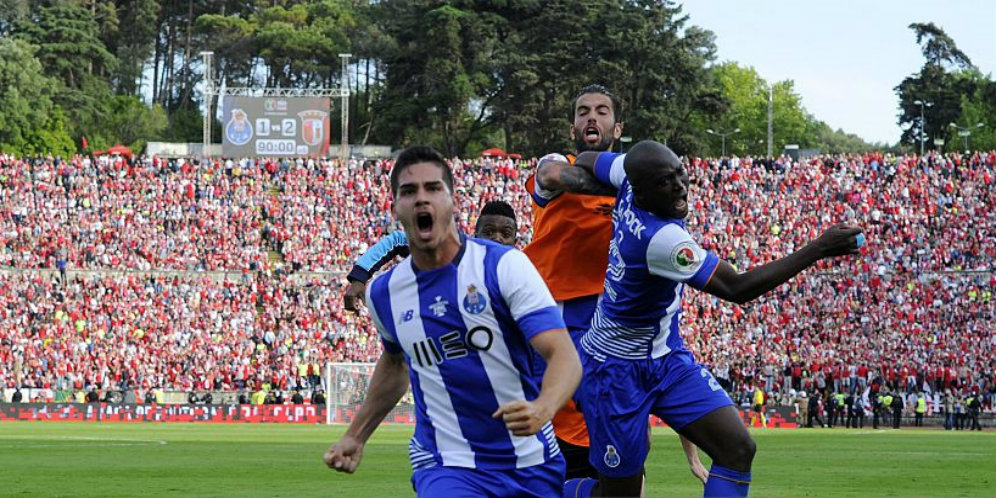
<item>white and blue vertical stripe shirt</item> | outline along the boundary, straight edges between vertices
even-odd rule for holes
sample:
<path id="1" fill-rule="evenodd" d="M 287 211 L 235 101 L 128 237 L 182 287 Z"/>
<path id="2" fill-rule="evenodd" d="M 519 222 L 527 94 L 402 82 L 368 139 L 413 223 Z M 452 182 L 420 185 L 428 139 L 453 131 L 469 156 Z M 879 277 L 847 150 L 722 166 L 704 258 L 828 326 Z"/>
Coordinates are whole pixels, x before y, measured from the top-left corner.
<path id="1" fill-rule="evenodd" d="M 529 259 L 520 251 L 489 241 L 462 237 L 462 248 L 452 263 L 433 270 L 417 270 L 410 256 L 368 286 L 367 304 L 388 354 L 404 353 L 409 369 L 416 410 L 416 428 L 408 450 L 414 470 L 437 465 L 468 468 L 509 470 L 543 464 L 560 454 L 550 422 L 535 436 L 519 437 L 512 435 L 502 420 L 491 417 L 501 404 L 516 400 L 534 400 L 540 388 L 528 340 L 542 332 L 564 328 L 564 321 L 547 287 Z"/>
<path id="2" fill-rule="evenodd" d="M 685 229 L 683 220 L 661 218 L 636 206 L 633 200 L 633 191 L 623 169 L 624 154 L 602 153 L 596 162 L 595 175 L 601 182 L 619 188 L 613 215 L 613 235 L 609 248 L 609 260 L 603 292 L 589 330 L 582 339 L 582 347 L 597 359 L 609 356 L 626 359 L 659 358 L 684 347 L 679 331 L 682 297 L 685 284 L 701 289 L 709 281 L 719 262 L 717 257 L 701 248 Z"/>

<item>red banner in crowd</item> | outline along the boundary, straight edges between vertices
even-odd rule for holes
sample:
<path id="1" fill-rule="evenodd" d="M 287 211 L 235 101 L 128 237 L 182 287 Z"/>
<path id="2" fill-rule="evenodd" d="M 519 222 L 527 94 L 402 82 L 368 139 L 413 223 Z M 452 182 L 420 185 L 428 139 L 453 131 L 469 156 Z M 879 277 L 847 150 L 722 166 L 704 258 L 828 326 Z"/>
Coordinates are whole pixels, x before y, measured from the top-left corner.
<path id="1" fill-rule="evenodd" d="M 24 420 L 29 421 L 132 422 L 195 422 L 218 423 L 293 423 L 316 424 L 326 422 L 326 406 L 306 405 L 238 405 L 127 404 L 92 403 L 88 404 L 68 403 L 10 403 L 0 405 L 0 421 Z M 796 413 L 791 409 L 784 406 L 766 410 L 768 428 L 797 428 Z M 396 410 L 383 422 L 401 424 L 414 423 L 413 415 L 406 410 Z M 352 407 L 337 407 L 334 422 L 350 422 L 358 406 Z M 659 418 L 651 417 L 651 424 L 657 427 L 666 426 Z M 746 423 L 750 423 L 750 412 L 740 411 Z"/>
<path id="2" fill-rule="evenodd" d="M 220 423 L 302 423 L 313 424 L 325 422 L 325 407 L 312 405 L 212 405 L 148 404 L 112 404 L 104 403 L 74 404 L 11 403 L 0 405 L 0 421 L 28 420 L 33 421 L 82 421 L 123 422 L 197 422 Z"/>

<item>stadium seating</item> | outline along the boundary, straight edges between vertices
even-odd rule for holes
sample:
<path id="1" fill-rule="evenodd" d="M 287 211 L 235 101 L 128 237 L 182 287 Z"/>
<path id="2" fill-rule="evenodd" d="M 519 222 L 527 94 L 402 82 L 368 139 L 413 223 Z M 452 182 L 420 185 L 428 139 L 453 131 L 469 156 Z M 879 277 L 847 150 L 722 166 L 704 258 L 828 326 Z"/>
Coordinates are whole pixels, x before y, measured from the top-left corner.
<path id="1" fill-rule="evenodd" d="M 200 166 L 190 161 L 141 158 L 137 161 L 0 157 L 0 282 L 0 385 L 66 389 L 98 383 L 105 388 L 232 389 L 265 383 L 288 389 L 311 382 L 300 372 L 331 361 L 375 361 L 381 347 L 368 319 L 343 312 L 340 276 L 364 250 L 394 228 L 390 215 L 389 161 L 227 160 Z M 823 264 L 747 306 L 730 305 L 695 291 L 686 293 L 683 333 L 690 348 L 734 390 L 762 381 L 769 390 L 784 392 L 824 381 L 840 387 L 880 379 L 899 388 L 929 386 L 992 391 L 994 370 L 993 300 L 996 223 L 995 152 L 945 156 L 829 155 L 799 160 L 691 159 L 690 229 L 704 246 L 744 270 L 793 252 L 835 222 L 849 221 L 865 227 L 869 241 L 859 258 Z M 523 185 L 534 161 L 452 159 L 462 229 L 471 232 L 479 206 L 496 198 L 510 202 L 520 216 L 520 246 L 530 241 L 532 207 Z M 66 281 L 33 270 L 61 268 L 70 272 Z"/>

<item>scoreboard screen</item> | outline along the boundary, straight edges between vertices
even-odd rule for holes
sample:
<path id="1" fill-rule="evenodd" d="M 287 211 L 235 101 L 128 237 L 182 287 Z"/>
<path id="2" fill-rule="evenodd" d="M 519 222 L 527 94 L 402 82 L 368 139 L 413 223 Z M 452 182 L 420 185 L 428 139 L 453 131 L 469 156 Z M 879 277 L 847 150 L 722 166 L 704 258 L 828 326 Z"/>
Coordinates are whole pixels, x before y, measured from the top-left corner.
<path id="1" fill-rule="evenodd" d="M 223 129 L 222 154 L 231 157 L 273 156 L 325 156 L 329 153 L 330 133 L 330 99 L 307 97 L 251 97 L 225 96 L 223 102 Z"/>

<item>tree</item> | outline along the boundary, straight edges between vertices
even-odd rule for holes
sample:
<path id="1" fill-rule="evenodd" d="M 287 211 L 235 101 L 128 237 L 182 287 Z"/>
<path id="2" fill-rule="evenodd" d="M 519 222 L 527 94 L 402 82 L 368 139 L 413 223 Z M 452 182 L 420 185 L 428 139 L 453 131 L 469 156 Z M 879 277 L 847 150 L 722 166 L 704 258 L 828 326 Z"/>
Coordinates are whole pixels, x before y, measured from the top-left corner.
<path id="1" fill-rule="evenodd" d="M 53 101 L 66 112 L 73 136 L 78 137 L 91 131 L 106 111 L 106 103 L 110 96 L 110 90 L 107 79 L 117 62 L 113 54 L 107 51 L 99 36 L 100 28 L 93 14 L 80 3 L 72 1 L 45 3 L 28 17 L 17 22 L 13 33 L 16 38 L 24 40 L 37 47 L 36 55 L 45 73 L 57 80 L 57 91 L 53 93 Z"/>
<path id="2" fill-rule="evenodd" d="M 53 104 L 52 95 L 57 85 L 55 80 L 45 75 L 40 61 L 34 55 L 38 48 L 24 41 L 5 37 L 0 39 L 0 124 L 0 150 L 23 154 L 50 153 L 68 156 L 76 149 L 66 127 L 65 115 Z"/>
<path id="3" fill-rule="evenodd" d="M 495 25 L 500 19 L 472 10 L 424 0 L 418 2 L 386 1 L 378 7 L 383 31 L 395 39 L 397 48 L 384 55 L 385 87 L 378 101 L 384 118 L 378 121 L 377 128 L 382 137 L 397 145 L 417 142 L 434 144 L 448 155 L 463 155 L 470 141 L 484 133 L 490 108 L 489 95 L 494 93 L 495 64 L 492 55 L 495 51 Z"/>
<path id="4" fill-rule="evenodd" d="M 728 105 L 726 112 L 710 127 L 718 132 L 729 132 L 739 128 L 740 132 L 727 139 L 728 154 L 766 155 L 769 89 L 772 102 L 773 153 L 778 154 L 788 143 L 809 147 L 820 147 L 816 134 L 811 133 L 810 117 L 802 106 L 801 97 L 794 91 L 794 84 L 791 80 L 769 83 L 759 75 L 753 67 L 742 68 L 732 61 L 712 67 L 724 98 Z M 713 138 L 711 151 L 718 152 L 718 139 Z"/>
<path id="5" fill-rule="evenodd" d="M 925 58 L 925 62 L 919 73 L 906 77 L 895 89 L 899 98 L 900 115 L 897 123 L 905 128 L 900 142 L 924 140 L 928 148 L 933 148 L 933 139 L 944 139 L 947 144 L 955 134 L 949 124 L 960 120 L 962 111 L 962 97 L 976 93 L 980 79 L 961 75 L 975 69 L 967 55 L 958 49 L 954 41 L 940 28 L 931 23 L 926 24 L 914 23 L 909 26 L 915 33 Z"/>
<path id="6" fill-rule="evenodd" d="M 125 26 L 107 47 L 116 54 L 119 63 L 118 70 L 114 76 L 113 81 L 117 93 L 127 95 L 137 95 L 140 89 L 138 84 L 145 64 L 152 54 L 157 34 L 157 21 L 160 9 L 159 2 L 152 0 L 120 0 L 117 10 L 121 25 Z"/>
<path id="7" fill-rule="evenodd" d="M 110 142 L 128 144 L 134 150 L 141 150 L 147 141 L 157 138 L 166 130 L 168 119 L 165 112 L 161 106 L 157 104 L 150 107 L 134 96 L 119 95 L 112 98 L 109 103 L 109 112 L 106 119 L 101 128 L 111 138 Z M 105 145 L 114 145 L 109 143 Z"/>

